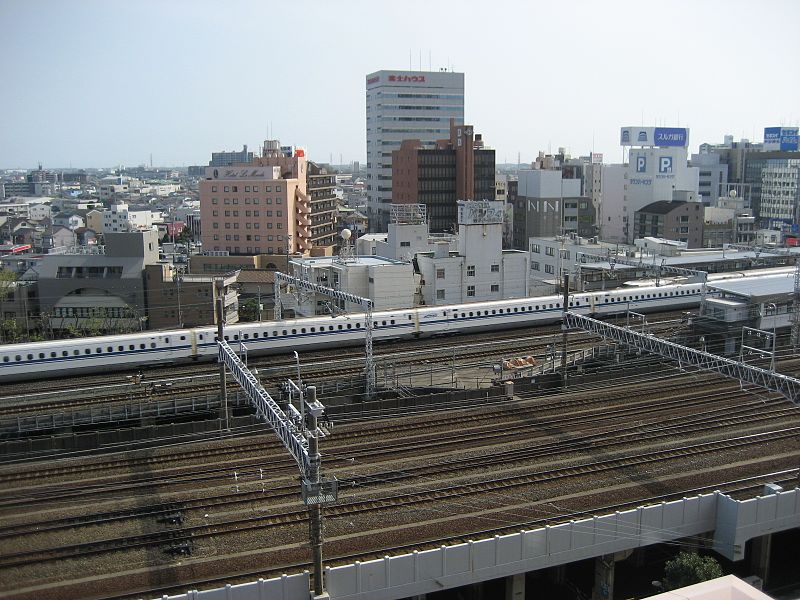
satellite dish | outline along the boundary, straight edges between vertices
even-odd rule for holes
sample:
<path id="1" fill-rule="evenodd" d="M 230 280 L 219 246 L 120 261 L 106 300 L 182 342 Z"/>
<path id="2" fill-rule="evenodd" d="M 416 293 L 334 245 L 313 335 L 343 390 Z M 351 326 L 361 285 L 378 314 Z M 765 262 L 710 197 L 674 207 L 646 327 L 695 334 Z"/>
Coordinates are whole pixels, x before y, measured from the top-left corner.
<path id="1" fill-rule="evenodd" d="M 340 235 L 343 240 L 348 240 L 351 238 L 352 234 L 351 230 L 346 228 L 344 229 L 343 229 Z"/>
<path id="2" fill-rule="evenodd" d="M 729 196 L 732 198 L 736 198 L 737 196 L 738 195 L 736 190 L 735 189 L 731 189 L 729 193 Z"/>

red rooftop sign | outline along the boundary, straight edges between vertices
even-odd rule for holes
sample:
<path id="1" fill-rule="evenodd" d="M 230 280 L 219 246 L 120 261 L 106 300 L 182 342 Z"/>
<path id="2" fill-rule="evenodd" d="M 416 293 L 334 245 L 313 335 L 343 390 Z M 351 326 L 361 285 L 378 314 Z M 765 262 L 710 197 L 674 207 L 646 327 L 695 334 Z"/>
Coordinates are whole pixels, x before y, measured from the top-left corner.
<path id="1" fill-rule="evenodd" d="M 391 82 L 416 82 L 425 83 L 425 75 L 389 75 L 387 79 Z"/>

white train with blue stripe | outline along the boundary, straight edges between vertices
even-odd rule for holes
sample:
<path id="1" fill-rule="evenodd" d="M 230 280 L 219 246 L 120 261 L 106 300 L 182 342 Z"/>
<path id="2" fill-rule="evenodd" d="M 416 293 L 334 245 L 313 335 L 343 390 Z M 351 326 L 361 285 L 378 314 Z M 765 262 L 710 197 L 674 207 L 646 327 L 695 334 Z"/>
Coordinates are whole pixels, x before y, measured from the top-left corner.
<path id="1" fill-rule="evenodd" d="M 197 328 L 8 345 L 0 346 L 0 381 L 30 380 L 81 373 L 104 372 L 211 359 L 216 357 L 216 327 Z M 557 322 L 561 317 L 563 297 L 548 296 L 497 301 L 373 312 L 373 337 L 374 341 L 520 327 Z M 324 316 L 270 322 L 244 323 L 227 326 L 225 338 L 230 342 L 245 341 L 250 354 L 276 354 L 362 344 L 364 340 L 365 324 L 363 312 L 334 317 Z M 702 294 L 702 285 L 694 282 L 645 287 L 630 287 L 598 292 L 570 294 L 569 308 L 581 314 L 604 316 L 632 311 L 653 312 L 698 307 Z M 727 273 L 709 276 L 709 281 L 738 277 L 792 277 L 793 268 L 781 268 L 751 272 Z"/>

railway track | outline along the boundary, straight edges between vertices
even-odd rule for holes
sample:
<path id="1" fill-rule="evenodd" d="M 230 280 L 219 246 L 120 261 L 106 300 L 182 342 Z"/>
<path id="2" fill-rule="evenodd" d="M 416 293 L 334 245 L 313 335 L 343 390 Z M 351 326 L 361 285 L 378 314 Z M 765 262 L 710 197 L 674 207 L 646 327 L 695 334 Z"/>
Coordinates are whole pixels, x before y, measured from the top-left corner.
<path id="1" fill-rule="evenodd" d="M 168 398 L 185 385 L 197 390 L 203 383 L 203 379 L 215 379 L 216 365 L 212 361 L 197 364 L 144 370 L 144 385 L 130 382 L 134 376 L 123 373 L 111 377 L 85 376 L 66 379 L 56 379 L 46 382 L 47 394 L 31 395 L 29 385 L 12 383 L 5 385 L 3 394 L 0 398 L 0 417 L 66 407 L 75 408 L 101 403 L 149 399 Z M 540 326 L 491 332 L 492 342 L 486 343 L 487 334 L 460 334 L 456 337 L 437 337 L 376 343 L 374 349 L 377 361 L 389 355 L 394 363 L 416 362 L 422 354 L 430 354 L 429 360 L 447 354 L 448 360 L 456 348 L 459 361 L 468 357 L 498 355 L 506 350 L 513 350 L 516 355 L 539 353 L 553 340 L 548 338 L 560 333 L 559 326 Z M 304 354 L 304 372 L 319 378 L 342 376 L 363 371 L 363 349 L 341 348 L 335 351 L 336 365 L 356 364 L 344 371 L 330 368 L 331 352 L 313 352 Z M 276 355 L 264 358 L 250 357 L 250 366 L 258 369 L 265 383 L 284 380 L 286 369 L 295 367 L 293 357 Z M 673 329 L 683 312 L 672 312 L 654 315 L 648 326 L 655 333 Z M 98 398 L 64 397 L 63 392 L 71 392 L 82 388 L 98 395 Z M 592 335 L 575 333 L 571 339 L 572 344 L 589 344 L 596 339 Z M 480 347 L 493 347 L 495 352 L 480 352 Z M 60 394 L 55 400 L 46 397 L 50 394 Z M 216 382 L 207 385 L 214 387 Z"/>
<path id="2" fill-rule="evenodd" d="M 422 492 L 394 494 L 373 499 L 353 501 L 325 508 L 327 516 L 333 518 L 410 506 L 502 491 L 544 483 L 549 483 L 566 478 L 596 475 L 613 470 L 663 462 L 675 459 L 723 451 L 796 437 L 800 431 L 800 426 L 785 429 L 668 449 L 641 453 L 509 477 L 499 477 L 479 482 L 428 489 Z M 87 556 L 93 554 L 197 540 L 202 537 L 217 536 L 249 530 L 283 526 L 292 523 L 305 523 L 307 516 L 305 508 L 264 516 L 241 518 L 173 530 L 65 546 L 54 548 L 13 553 L 0 553 L 0 569 Z M 435 470 L 426 474 L 440 472 Z"/>
<path id="3" fill-rule="evenodd" d="M 144 473 L 135 485 L 158 485 L 160 480 L 171 484 L 180 481 L 180 477 L 194 478 L 198 481 L 207 481 L 236 469 L 262 469 L 262 475 L 292 464 L 289 458 L 269 466 L 262 462 L 249 462 L 248 454 L 280 451 L 280 446 L 273 438 L 237 441 L 236 447 L 220 446 L 198 449 L 179 449 L 167 455 L 126 456 L 88 462 L 67 461 L 33 469 L 0 470 L 0 482 L 7 493 L 0 493 L 0 508 L 7 502 L 8 495 L 20 481 L 51 481 L 80 474 L 82 483 L 77 490 L 82 496 L 102 488 L 103 482 L 89 475 L 116 470 L 128 474 L 132 469 Z M 372 447 L 371 440 L 378 436 L 400 435 L 409 440 L 417 431 L 426 433 L 421 439 L 413 438 L 420 444 L 426 444 L 444 430 L 458 428 L 460 433 L 448 435 L 447 442 L 465 442 L 472 438 L 483 440 L 496 438 L 498 427 L 506 434 L 526 429 L 529 419 L 535 418 L 538 427 L 563 427 L 574 426 L 586 418 L 593 405 L 598 406 L 608 401 L 614 392 L 610 392 L 566 403 L 553 398 L 550 402 L 516 403 L 512 414 L 502 406 L 465 415 L 437 417 L 418 423 L 399 423 L 341 432 L 334 439 L 330 452 L 337 453 L 345 447 L 350 455 L 357 456 L 363 451 L 357 445 L 359 440 L 368 439 L 366 451 Z M 715 404 L 737 389 L 732 383 L 721 386 L 718 382 L 697 383 L 690 391 L 685 390 L 687 377 L 664 385 L 661 392 L 673 392 L 673 397 L 655 406 L 646 398 L 628 393 L 625 407 L 608 409 L 604 414 L 590 416 L 595 427 L 601 422 L 660 412 L 666 409 L 687 410 Z M 62 495 L 71 493 L 67 488 L 42 486 L 44 496 L 57 492 Z M 568 415 L 549 423 L 543 416 L 553 409 Z M 115 489 L 125 489 L 128 484 L 120 482 L 116 475 L 108 475 Z M 717 411 L 739 409 L 742 405 L 731 400 Z M 174 463 L 184 464 L 199 461 L 199 466 L 175 470 Z M 756 399 L 747 403 L 761 410 L 764 400 Z M 384 447 L 396 452 L 402 444 L 388 444 Z M 697 397 L 705 389 L 714 390 L 713 394 Z M 128 481 L 137 481 L 137 477 L 128 476 Z"/>

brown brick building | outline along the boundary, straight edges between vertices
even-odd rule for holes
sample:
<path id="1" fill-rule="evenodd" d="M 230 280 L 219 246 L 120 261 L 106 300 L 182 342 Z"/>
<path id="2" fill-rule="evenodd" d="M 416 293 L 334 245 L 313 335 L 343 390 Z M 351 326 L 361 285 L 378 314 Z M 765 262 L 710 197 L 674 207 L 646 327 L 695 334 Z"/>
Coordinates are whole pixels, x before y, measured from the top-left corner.
<path id="1" fill-rule="evenodd" d="M 434 149 L 425 149 L 418 139 L 403 140 L 400 150 L 392 151 L 392 204 L 426 204 L 431 232 L 455 231 L 457 221 L 457 200 L 495 200 L 495 150 L 484 148 L 481 134 L 475 134 L 472 125 L 458 125 L 451 119 L 449 140 L 438 140 Z"/>

